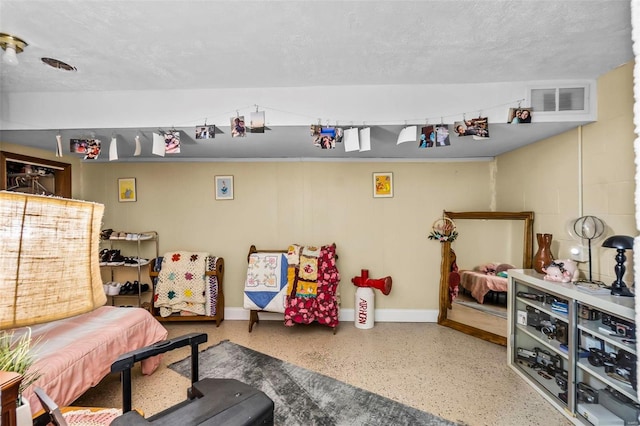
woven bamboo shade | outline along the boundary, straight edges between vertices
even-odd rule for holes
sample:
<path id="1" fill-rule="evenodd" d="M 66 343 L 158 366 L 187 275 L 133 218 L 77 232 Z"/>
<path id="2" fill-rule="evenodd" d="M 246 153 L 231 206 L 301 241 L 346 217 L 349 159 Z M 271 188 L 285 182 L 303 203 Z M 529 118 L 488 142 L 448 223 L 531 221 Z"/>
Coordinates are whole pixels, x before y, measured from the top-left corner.
<path id="1" fill-rule="evenodd" d="M 52 321 L 85 313 L 105 304 L 106 298 L 103 289 L 99 266 L 100 227 L 104 211 L 104 205 L 89 202 L 9 192 L 0 192 L 0 330 Z"/>

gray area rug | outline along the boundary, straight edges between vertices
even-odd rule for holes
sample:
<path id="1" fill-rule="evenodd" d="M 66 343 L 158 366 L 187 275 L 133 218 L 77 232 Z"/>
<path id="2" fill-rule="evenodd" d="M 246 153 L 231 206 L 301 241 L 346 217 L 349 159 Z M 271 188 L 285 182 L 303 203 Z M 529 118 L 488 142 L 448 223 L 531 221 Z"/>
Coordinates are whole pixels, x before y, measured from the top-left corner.
<path id="1" fill-rule="evenodd" d="M 261 390 L 273 400 L 275 405 L 275 425 L 281 426 L 310 425 L 385 425 L 427 425 L 431 426 L 456 425 L 452 422 L 334 379 L 297 366 L 225 340 L 199 353 L 200 378 L 227 378 L 236 379 Z M 168 367 L 184 376 L 190 377 L 190 357 L 174 363 Z"/>

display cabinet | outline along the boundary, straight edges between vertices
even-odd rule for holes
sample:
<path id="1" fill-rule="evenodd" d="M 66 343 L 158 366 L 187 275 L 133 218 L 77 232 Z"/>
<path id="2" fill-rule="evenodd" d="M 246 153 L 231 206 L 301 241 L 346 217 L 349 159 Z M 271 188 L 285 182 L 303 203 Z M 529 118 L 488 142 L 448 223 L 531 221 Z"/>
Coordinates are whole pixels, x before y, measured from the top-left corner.
<path id="1" fill-rule="evenodd" d="M 595 425 L 637 425 L 640 411 L 636 389 L 637 354 L 636 349 L 634 298 L 615 296 L 587 290 L 571 283 L 558 283 L 543 280 L 544 275 L 531 270 L 514 270 L 509 270 L 508 341 L 508 364 L 546 399 L 576 424 Z"/>

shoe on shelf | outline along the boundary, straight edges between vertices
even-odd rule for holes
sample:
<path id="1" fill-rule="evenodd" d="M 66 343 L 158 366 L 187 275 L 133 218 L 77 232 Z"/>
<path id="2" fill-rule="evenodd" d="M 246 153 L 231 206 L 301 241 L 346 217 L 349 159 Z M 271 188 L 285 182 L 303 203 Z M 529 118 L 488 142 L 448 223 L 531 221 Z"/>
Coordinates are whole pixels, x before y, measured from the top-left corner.
<path id="1" fill-rule="evenodd" d="M 103 229 L 100 234 L 102 240 L 109 240 L 113 231 L 113 229 Z"/>
<path id="2" fill-rule="evenodd" d="M 109 261 L 110 250 L 105 248 L 106 249 L 102 249 L 99 253 L 99 264 L 100 266 L 104 266 L 107 265 L 108 259 Z"/>
<path id="3" fill-rule="evenodd" d="M 109 285 L 109 290 L 108 295 L 113 296 L 115 296 L 121 294 L 121 290 L 122 284 L 117 282 L 110 282 Z"/>
<path id="4" fill-rule="evenodd" d="M 120 250 L 111 250 L 109 257 L 107 261 L 107 265 L 112 266 L 119 266 L 124 265 L 125 261 L 124 263 L 125 258 L 120 254 Z"/>
<path id="5" fill-rule="evenodd" d="M 140 285 L 140 291 L 143 293 L 149 291 L 150 287 L 149 284 L 144 283 Z"/>
<path id="6" fill-rule="evenodd" d="M 122 295 L 127 295 L 131 294 L 133 284 L 129 281 L 127 281 L 121 286 L 119 294 Z"/>
<path id="7" fill-rule="evenodd" d="M 153 234 L 143 233 L 142 234 L 138 234 L 139 236 L 138 240 L 149 240 L 153 238 Z"/>

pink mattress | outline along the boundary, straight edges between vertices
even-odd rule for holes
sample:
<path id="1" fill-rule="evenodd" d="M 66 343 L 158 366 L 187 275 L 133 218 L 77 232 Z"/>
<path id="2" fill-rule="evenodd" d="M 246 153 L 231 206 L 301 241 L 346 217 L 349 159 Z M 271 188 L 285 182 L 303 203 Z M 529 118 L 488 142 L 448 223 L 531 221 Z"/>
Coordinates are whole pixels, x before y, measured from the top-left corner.
<path id="1" fill-rule="evenodd" d="M 36 361 L 31 368 L 39 372 L 41 376 L 35 383 L 25 390 L 24 395 L 29 400 L 33 414 L 41 409 L 41 405 L 32 390 L 34 386 L 40 387 L 60 406 L 69 405 L 90 388 L 96 385 L 110 373 L 111 364 L 120 355 L 165 339 L 168 331 L 146 310 L 139 308 L 121 308 L 109 306 L 103 306 L 89 313 L 48 323 L 32 326 L 32 340 L 38 342 L 34 347 Z M 160 362 L 159 356 L 142 361 L 142 374 L 151 374 L 158 366 Z M 26 328 L 14 329 L 16 338 L 26 331 Z"/>
<path id="2" fill-rule="evenodd" d="M 506 292 L 508 279 L 494 275 L 489 275 L 479 272 L 467 270 L 460 270 L 460 286 L 470 292 L 473 297 L 478 303 L 482 304 L 485 296 L 489 291 L 500 292 Z"/>

